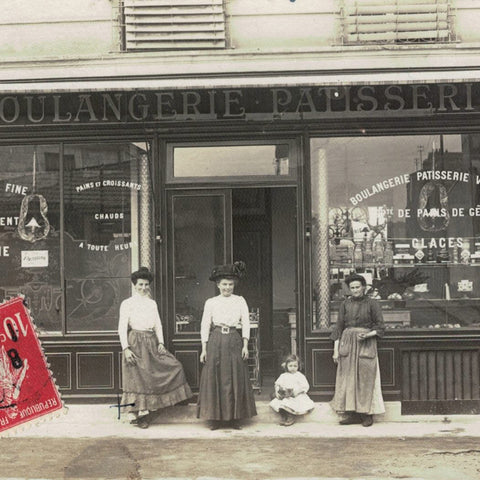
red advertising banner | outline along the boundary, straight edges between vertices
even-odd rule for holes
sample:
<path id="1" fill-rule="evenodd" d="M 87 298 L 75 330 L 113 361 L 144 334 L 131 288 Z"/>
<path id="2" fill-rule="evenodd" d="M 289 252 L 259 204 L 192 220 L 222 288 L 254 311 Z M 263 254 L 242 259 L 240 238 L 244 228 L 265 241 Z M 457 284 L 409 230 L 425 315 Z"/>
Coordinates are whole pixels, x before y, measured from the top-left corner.
<path id="1" fill-rule="evenodd" d="M 63 408 L 59 392 L 49 369 L 29 312 L 25 306 L 22 297 L 16 297 L 0 305 L 0 433 L 26 423 L 51 414 Z"/>

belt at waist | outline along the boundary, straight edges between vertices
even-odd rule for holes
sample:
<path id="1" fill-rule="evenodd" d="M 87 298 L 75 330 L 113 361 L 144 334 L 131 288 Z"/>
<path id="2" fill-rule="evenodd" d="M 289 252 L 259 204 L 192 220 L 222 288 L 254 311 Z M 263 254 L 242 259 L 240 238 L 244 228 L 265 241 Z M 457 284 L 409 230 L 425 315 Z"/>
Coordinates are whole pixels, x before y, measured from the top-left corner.
<path id="1" fill-rule="evenodd" d="M 144 330 L 133 329 L 129 329 L 128 332 L 129 333 L 131 332 L 136 334 L 147 335 L 154 335 L 155 333 L 156 332 L 152 329 Z"/>
<path id="2" fill-rule="evenodd" d="M 214 330 L 218 330 L 219 331 L 223 334 L 228 334 L 233 332 L 236 331 L 236 327 L 222 326 L 217 326 L 214 326 Z"/>

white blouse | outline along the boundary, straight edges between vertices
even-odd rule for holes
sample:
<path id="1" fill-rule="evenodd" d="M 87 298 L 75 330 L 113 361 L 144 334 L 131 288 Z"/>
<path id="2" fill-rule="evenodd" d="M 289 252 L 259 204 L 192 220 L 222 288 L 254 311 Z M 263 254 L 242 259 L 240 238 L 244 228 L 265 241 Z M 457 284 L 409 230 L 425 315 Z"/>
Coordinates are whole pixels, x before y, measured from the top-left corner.
<path id="1" fill-rule="evenodd" d="M 243 338 L 249 338 L 250 332 L 249 310 L 245 299 L 241 296 L 233 294 L 229 296 L 219 295 L 206 300 L 201 323 L 201 339 L 202 343 L 208 342 L 209 333 L 212 325 L 217 326 L 221 326 L 236 327 L 241 325 Z"/>
<path id="2" fill-rule="evenodd" d="M 134 293 L 131 297 L 125 300 L 121 303 L 120 310 L 118 331 L 122 349 L 128 348 L 128 331 L 129 327 L 136 330 L 146 331 L 150 330 L 155 332 L 158 339 L 159 343 L 164 343 L 162 326 L 156 303 L 153 299 Z"/>

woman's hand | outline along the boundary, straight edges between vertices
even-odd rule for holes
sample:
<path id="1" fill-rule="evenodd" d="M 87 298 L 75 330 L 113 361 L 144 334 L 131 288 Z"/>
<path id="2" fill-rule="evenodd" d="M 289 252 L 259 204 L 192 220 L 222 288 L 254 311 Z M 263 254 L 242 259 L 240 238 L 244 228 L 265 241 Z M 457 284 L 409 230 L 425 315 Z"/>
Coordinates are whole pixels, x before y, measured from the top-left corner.
<path id="1" fill-rule="evenodd" d="M 128 346 L 124 351 L 124 354 L 127 364 L 131 365 L 135 365 L 137 361 L 137 357 L 138 358 L 134 353 Z"/>
<path id="2" fill-rule="evenodd" d="M 159 343 L 158 348 L 157 346 L 157 350 L 159 354 L 163 354 L 167 352 L 167 351 L 165 347 L 162 343 Z"/>
<path id="3" fill-rule="evenodd" d="M 359 340 L 363 341 L 364 340 L 372 337 L 376 335 L 378 333 L 375 331 L 376 330 L 365 333 L 359 333 L 358 336 Z"/>
<path id="4" fill-rule="evenodd" d="M 200 356 L 200 362 L 202 363 L 206 363 L 207 359 L 207 354 L 206 350 L 204 350 L 202 349 Z"/>
<path id="5" fill-rule="evenodd" d="M 334 350 L 332 357 L 334 363 L 337 364 L 338 364 L 338 360 L 339 356 L 338 350 Z"/>
<path id="6" fill-rule="evenodd" d="M 248 348 L 249 347 L 244 345 L 242 349 L 242 358 L 243 360 L 247 360 L 249 356 Z"/>

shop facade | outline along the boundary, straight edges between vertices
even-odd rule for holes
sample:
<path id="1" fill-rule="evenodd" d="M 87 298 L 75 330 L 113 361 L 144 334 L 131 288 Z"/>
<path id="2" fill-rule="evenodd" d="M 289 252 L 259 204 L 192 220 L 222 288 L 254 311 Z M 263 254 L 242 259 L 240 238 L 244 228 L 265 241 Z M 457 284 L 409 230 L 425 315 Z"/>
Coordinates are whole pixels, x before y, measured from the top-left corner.
<path id="1" fill-rule="evenodd" d="M 282 357 L 294 350 L 304 363 L 313 399 L 327 402 L 333 395 L 335 372 L 329 333 L 345 291 L 342 281 L 352 271 L 362 274 L 384 310 L 387 332 L 379 347 L 384 399 L 401 402 L 403 413 L 478 413 L 480 406 L 479 346 L 480 334 L 480 200 L 477 193 L 480 180 L 480 83 L 461 76 L 443 81 L 406 78 L 363 81 L 352 78 L 316 79 L 299 74 L 251 79 L 256 88 L 236 79 L 189 87 L 173 81 L 171 87 L 153 81 L 141 88 L 110 89 L 105 85 L 85 86 L 65 92 L 54 88 L 4 93 L 0 99 L 1 227 L 2 300 L 22 292 L 30 307 L 56 380 L 66 401 L 112 400 L 121 390 L 121 350 L 116 331 L 119 305 L 131 292 L 130 273 L 142 264 L 156 272 L 152 295 L 157 300 L 169 349 L 182 363 L 192 389 L 199 390 L 200 320 L 205 299 L 216 294 L 208 273 L 213 265 L 240 259 L 247 263 L 247 276 L 237 290 L 249 303 L 256 341 L 251 362 L 252 380 L 259 391 L 270 391 Z"/>

